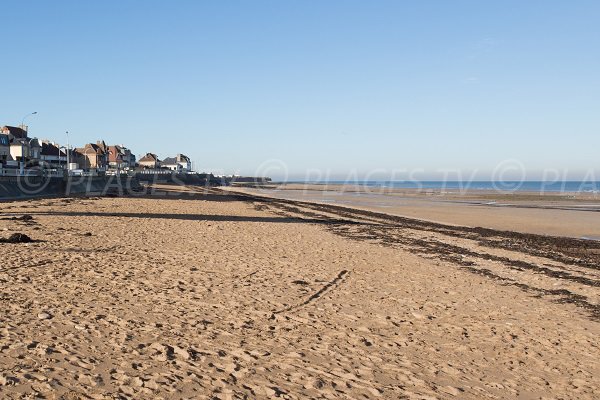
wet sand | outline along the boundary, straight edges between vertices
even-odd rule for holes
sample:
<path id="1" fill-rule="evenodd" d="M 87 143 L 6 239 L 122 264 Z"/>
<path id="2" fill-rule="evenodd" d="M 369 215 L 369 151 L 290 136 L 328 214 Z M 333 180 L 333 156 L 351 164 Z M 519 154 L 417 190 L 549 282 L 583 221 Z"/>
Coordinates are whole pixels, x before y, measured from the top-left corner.
<path id="1" fill-rule="evenodd" d="M 531 193 L 527 192 L 501 193 L 491 191 L 473 190 L 463 192 L 450 190 L 425 190 L 378 188 L 368 188 L 355 186 L 287 184 L 262 188 L 234 188 L 234 190 L 271 197 L 324 203 L 375 211 L 401 216 L 464 226 L 488 228 L 546 235 L 586 238 L 600 240 L 600 195 L 591 193 Z"/>
<path id="2" fill-rule="evenodd" d="M 0 237 L 22 231 L 37 242 L 26 244 L 0 244 L 1 267 L 0 356 L 0 394 L 2 398 L 126 398 L 201 399 L 260 398 L 388 399 L 409 398 L 554 398 L 591 399 L 599 397 L 600 317 L 600 249 L 591 242 L 461 228 L 332 207 L 240 196 L 213 191 L 207 195 L 126 198 L 56 199 L 3 203 L 0 214 Z M 31 214 L 32 220 L 12 219 Z"/>

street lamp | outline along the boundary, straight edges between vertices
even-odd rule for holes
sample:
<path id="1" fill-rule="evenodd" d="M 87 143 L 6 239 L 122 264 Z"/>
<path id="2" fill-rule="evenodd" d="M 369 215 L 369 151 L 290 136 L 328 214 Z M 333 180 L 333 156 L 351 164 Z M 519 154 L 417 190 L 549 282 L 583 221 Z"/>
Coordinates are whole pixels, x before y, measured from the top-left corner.
<path id="1" fill-rule="evenodd" d="M 22 140 L 20 141 L 21 145 L 21 154 L 20 171 L 20 175 L 24 174 L 25 165 L 24 158 L 24 141 Z M 25 130 L 27 136 L 28 132 L 24 129 L 25 127 L 24 123 L 27 117 L 38 114 L 37 113 L 37 111 L 25 115 L 22 119 L 21 129 Z"/>
<path id="2" fill-rule="evenodd" d="M 24 123 L 26 118 L 32 115 L 36 115 L 37 114 L 37 110 L 36 112 L 28 113 L 30 114 L 25 115 L 22 119 L 21 129 L 25 130 L 25 126 Z M 27 133 L 27 130 L 26 131 Z"/>
<path id="3" fill-rule="evenodd" d="M 70 174 L 70 152 L 69 137 L 69 133 L 70 132 L 66 131 L 67 142 L 67 146 L 66 150 L 67 152 L 67 176 L 71 175 Z"/>

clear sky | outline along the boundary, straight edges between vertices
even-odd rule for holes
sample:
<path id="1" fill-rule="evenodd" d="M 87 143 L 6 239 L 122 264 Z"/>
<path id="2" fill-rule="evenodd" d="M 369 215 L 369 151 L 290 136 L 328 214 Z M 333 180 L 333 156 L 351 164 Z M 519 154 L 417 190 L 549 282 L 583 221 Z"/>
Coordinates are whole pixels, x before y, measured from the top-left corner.
<path id="1" fill-rule="evenodd" d="M 570 179 L 584 178 L 594 168 L 600 181 L 600 1 L 299 1 L 132 1 L 62 1 L 0 0 L 2 19 L 0 125 L 18 125 L 25 114 L 37 110 L 39 114 L 28 119 L 32 136 L 64 141 L 64 131 L 70 130 L 73 145 L 102 139 L 130 147 L 136 155 L 155 151 L 161 158 L 181 152 L 191 156 L 200 170 L 251 175 L 265 171 L 279 179 L 286 173 L 289 179 L 324 177 L 345 178 L 352 174 L 370 178 L 407 178 L 397 171 L 419 171 L 419 179 L 438 179 L 442 170 L 461 170 L 463 175 L 486 179 L 503 159 L 525 167 L 530 180 L 540 178 L 542 169 L 553 168 L 567 173 Z"/>

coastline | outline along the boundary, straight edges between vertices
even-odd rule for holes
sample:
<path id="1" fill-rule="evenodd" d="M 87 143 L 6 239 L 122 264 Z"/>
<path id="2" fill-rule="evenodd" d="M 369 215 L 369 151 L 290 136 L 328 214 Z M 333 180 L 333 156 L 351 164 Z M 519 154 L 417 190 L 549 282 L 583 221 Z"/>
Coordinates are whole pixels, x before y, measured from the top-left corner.
<path id="1" fill-rule="evenodd" d="M 362 187 L 342 186 L 295 185 L 286 185 L 256 188 L 246 187 L 233 187 L 227 189 L 261 196 L 344 206 L 351 208 L 380 212 L 392 215 L 454 225 L 495 229 L 554 236 L 563 236 L 577 238 L 600 239 L 600 198 L 593 194 L 520 192 L 511 194 L 484 191 L 448 192 L 439 190 L 419 191 L 411 189 L 389 189 L 383 192 Z"/>

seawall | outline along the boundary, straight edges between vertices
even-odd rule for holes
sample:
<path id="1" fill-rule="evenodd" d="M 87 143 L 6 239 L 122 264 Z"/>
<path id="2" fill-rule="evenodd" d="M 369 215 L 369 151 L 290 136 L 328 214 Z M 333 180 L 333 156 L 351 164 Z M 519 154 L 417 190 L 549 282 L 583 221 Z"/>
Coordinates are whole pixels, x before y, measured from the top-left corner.
<path id="1" fill-rule="evenodd" d="M 77 195 L 93 195 L 124 194 L 141 190 L 141 186 L 139 181 L 136 177 L 122 176 L 106 176 L 102 177 L 94 176 L 75 176 L 67 178 L 57 177 L 29 176 L 5 176 L 0 178 L 0 200 L 13 200 L 44 197 L 63 197 Z"/>

